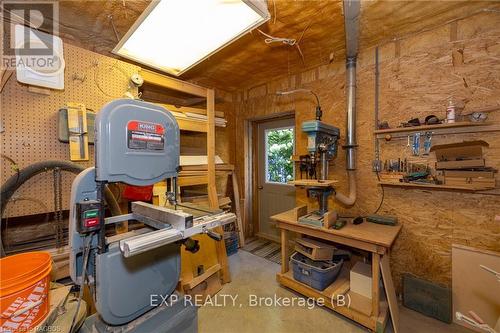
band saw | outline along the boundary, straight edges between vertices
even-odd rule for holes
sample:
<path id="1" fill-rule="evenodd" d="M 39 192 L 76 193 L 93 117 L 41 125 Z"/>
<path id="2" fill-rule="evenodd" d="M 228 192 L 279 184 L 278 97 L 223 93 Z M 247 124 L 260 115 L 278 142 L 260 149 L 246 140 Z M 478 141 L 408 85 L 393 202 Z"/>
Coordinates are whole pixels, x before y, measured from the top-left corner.
<path id="1" fill-rule="evenodd" d="M 95 167 L 88 168 L 77 176 L 73 182 L 71 192 L 69 233 L 70 253 L 70 273 L 72 281 L 81 287 L 88 284 L 98 312 L 86 319 L 79 332 L 197 332 L 197 310 L 174 291 L 180 277 L 180 249 L 182 244 L 191 244 L 185 248 L 194 252 L 198 250 L 197 243 L 189 241 L 191 236 L 205 233 L 217 240 L 223 238 L 210 229 L 235 221 L 235 214 L 221 211 L 195 216 L 179 208 L 177 204 L 176 181 L 179 169 L 180 141 L 180 131 L 174 116 L 163 107 L 137 100 L 119 99 L 105 105 L 95 119 Z M 105 189 L 108 183 L 122 183 L 139 186 L 149 185 L 169 179 L 172 191 L 167 194 L 172 204 L 171 208 L 156 206 L 142 202 L 132 202 L 131 213 L 118 216 L 105 217 Z M 134 219 L 144 224 L 144 228 L 106 238 L 106 226 Z M 169 304 L 156 305 L 151 302 L 152 295 L 160 296 L 164 299 L 173 295 Z"/>

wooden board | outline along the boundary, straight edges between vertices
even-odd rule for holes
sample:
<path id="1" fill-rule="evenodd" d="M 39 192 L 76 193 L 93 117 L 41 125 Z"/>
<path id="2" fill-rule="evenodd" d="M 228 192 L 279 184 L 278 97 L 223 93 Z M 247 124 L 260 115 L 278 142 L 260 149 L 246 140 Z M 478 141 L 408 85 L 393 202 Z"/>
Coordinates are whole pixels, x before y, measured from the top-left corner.
<path id="1" fill-rule="evenodd" d="M 379 183 L 380 185 L 385 186 L 390 186 L 406 188 L 418 188 L 423 189 L 442 190 L 446 190 L 467 191 L 469 192 L 474 191 L 489 190 L 493 188 L 486 186 L 462 186 L 448 185 L 426 184 L 406 183 L 398 182 L 384 181 Z"/>
<path id="2" fill-rule="evenodd" d="M 334 252 L 336 248 L 332 245 L 327 243 L 308 238 L 295 238 L 295 250 L 300 253 L 313 260 L 331 260 L 333 256 Z"/>
<path id="3" fill-rule="evenodd" d="M 183 289 L 185 293 L 192 296 L 197 295 L 203 299 L 209 296 L 213 296 L 219 292 L 222 288 L 220 276 L 220 272 L 218 271 L 208 277 L 191 289 L 187 288 Z"/>
<path id="4" fill-rule="evenodd" d="M 387 129 L 375 130 L 374 133 L 377 134 L 387 134 L 403 132 L 416 132 L 420 131 L 422 132 L 429 131 L 433 131 L 441 129 L 453 129 L 463 127 L 470 127 L 474 130 L 473 128 L 479 126 L 488 126 L 494 124 L 491 122 L 456 122 L 454 123 L 447 123 L 432 125 L 425 125 L 409 127 L 400 127 Z"/>
<path id="5" fill-rule="evenodd" d="M 169 76 L 164 75 L 145 69 L 141 69 L 139 73 L 143 78 L 145 83 L 148 83 L 172 90 L 179 91 L 201 97 L 207 97 L 207 93 L 208 89 L 192 83 L 173 78 Z"/>
<path id="6" fill-rule="evenodd" d="M 67 296 L 70 292 L 71 286 L 62 286 L 57 288 L 49 290 L 49 296 L 50 306 L 49 311 L 47 315 L 43 321 L 36 326 L 31 329 L 33 332 L 42 331 L 44 326 L 50 326 L 56 319 L 59 316 L 58 311 L 58 307 L 63 303 Z"/>
<path id="7" fill-rule="evenodd" d="M 397 298 L 392 278 L 390 267 L 390 259 L 389 254 L 385 254 L 387 255 L 382 256 L 380 262 L 380 269 L 384 286 L 385 292 L 387 299 L 389 307 L 392 322 L 394 330 L 394 333 L 398 333 L 400 325 L 399 314 L 399 310 Z"/>
<path id="8" fill-rule="evenodd" d="M 336 180 L 321 180 L 323 181 L 318 180 L 302 179 L 298 179 L 300 180 L 296 180 L 288 182 L 290 185 L 301 186 L 327 187 L 332 186 L 339 182 Z"/>
<path id="9" fill-rule="evenodd" d="M 201 283 L 220 270 L 220 268 L 221 268 L 219 264 L 217 264 L 213 266 L 208 268 L 204 273 L 193 278 L 192 280 L 188 281 L 182 281 L 182 286 L 184 290 L 188 290 L 194 288 Z"/>
<path id="10" fill-rule="evenodd" d="M 203 156 L 187 155 L 181 155 L 180 158 L 180 166 L 182 167 L 195 166 L 207 166 L 208 156 L 204 155 Z M 222 164 L 224 163 L 222 159 L 219 156 L 215 155 L 214 158 L 215 164 Z M 206 129 L 206 122 L 204 125 Z"/>
<path id="11" fill-rule="evenodd" d="M 277 280 L 280 284 L 293 290 L 307 297 L 324 300 L 326 306 L 331 309 L 341 314 L 346 317 L 351 319 L 374 331 L 379 327 L 382 333 L 387 317 L 387 304 L 382 302 L 380 309 L 380 315 L 376 317 L 374 316 L 369 316 L 359 311 L 359 310 L 367 312 L 367 307 L 371 305 L 371 301 L 364 297 L 358 298 L 354 297 L 354 302 L 358 302 L 353 305 L 353 300 L 351 300 L 351 307 L 341 306 L 337 306 L 334 295 L 348 294 L 349 285 L 348 272 L 346 269 L 334 283 L 323 291 L 319 291 L 295 280 L 293 276 L 292 272 L 282 273 L 277 273 Z"/>
<path id="12" fill-rule="evenodd" d="M 489 326 L 494 327 L 500 316 L 500 284 L 494 275 L 482 269 L 479 265 L 484 265 L 500 273 L 500 252 L 486 251 L 461 245 L 453 244 L 452 249 L 452 287 L 453 313 L 458 311 L 465 315 L 469 316 L 468 311 L 473 311 L 483 319 Z M 455 315 L 453 321 L 460 325 L 470 328 L 467 324 L 456 320 Z"/>
<path id="13" fill-rule="evenodd" d="M 231 179 L 231 180 L 233 187 L 233 194 L 236 219 L 239 243 L 240 248 L 244 246 L 245 245 L 245 241 L 243 225 L 243 219 L 240 204 L 240 198 L 238 182 L 237 176 L 235 172 L 232 172 Z"/>
<path id="14" fill-rule="evenodd" d="M 187 113 L 193 113 L 197 114 L 206 115 L 206 109 L 197 108 L 189 107 L 180 107 L 170 104 L 156 103 L 166 108 L 167 110 L 176 112 Z M 215 111 L 215 116 L 220 118 L 224 118 L 224 112 L 220 111 Z"/>
<path id="15" fill-rule="evenodd" d="M 389 226 L 365 222 L 359 225 L 354 225 L 348 222 L 346 226 L 339 230 L 321 228 L 321 232 L 353 239 L 381 246 L 386 248 L 390 248 L 401 230 L 401 224 L 394 226 Z M 293 215 L 293 210 L 292 210 L 272 216 L 271 219 L 277 221 L 290 225 L 299 225 Z M 311 226 L 300 224 L 300 226 L 309 230 L 319 230 Z"/>

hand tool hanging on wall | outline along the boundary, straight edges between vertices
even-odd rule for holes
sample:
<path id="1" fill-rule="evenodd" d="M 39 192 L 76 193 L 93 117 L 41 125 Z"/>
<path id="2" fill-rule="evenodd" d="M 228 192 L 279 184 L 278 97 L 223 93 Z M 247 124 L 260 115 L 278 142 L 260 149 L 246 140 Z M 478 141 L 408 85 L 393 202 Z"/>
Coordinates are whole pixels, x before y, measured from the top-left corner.
<path id="1" fill-rule="evenodd" d="M 67 126 L 68 126 L 70 150 L 70 159 L 73 161 L 80 161 L 89 160 L 88 145 L 87 112 L 87 111 L 84 105 L 79 103 L 67 103 L 68 122 Z"/>
<path id="2" fill-rule="evenodd" d="M 415 156 L 419 156 L 420 154 L 420 140 L 421 134 L 419 133 L 415 133 L 412 137 L 413 141 L 412 142 L 412 154 Z"/>
<path id="3" fill-rule="evenodd" d="M 432 136 L 432 132 L 427 132 L 425 133 L 424 146 L 424 150 L 423 154 L 424 156 L 428 156 L 430 152 Z"/>

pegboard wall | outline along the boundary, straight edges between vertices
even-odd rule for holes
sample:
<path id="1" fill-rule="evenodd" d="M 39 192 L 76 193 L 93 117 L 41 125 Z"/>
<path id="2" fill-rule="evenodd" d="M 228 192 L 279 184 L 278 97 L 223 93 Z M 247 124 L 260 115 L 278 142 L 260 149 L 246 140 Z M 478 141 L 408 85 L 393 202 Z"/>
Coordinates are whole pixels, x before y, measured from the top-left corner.
<path id="1" fill-rule="evenodd" d="M 129 79 L 132 74 L 138 72 L 139 67 L 134 65 L 88 51 L 65 43 L 64 48 L 64 57 L 66 62 L 65 77 L 65 89 L 61 91 L 51 90 L 46 94 L 30 92 L 27 86 L 17 82 L 15 72 L 10 78 L 0 96 L 1 125 L 4 131 L 0 134 L 1 142 L 1 152 L 15 161 L 21 169 L 37 162 L 49 160 L 62 160 L 69 161 L 69 144 L 59 142 L 57 136 L 57 111 L 69 102 L 83 103 L 87 108 L 97 112 L 109 101 L 123 96 L 129 90 L 134 96 L 138 93 L 135 88 L 129 88 Z M 9 217 L 45 213 L 53 210 L 54 203 L 52 171 L 38 175 L 27 182 L 15 193 L 14 202 L 9 203 L 3 217 Z M 63 172 L 63 209 L 69 209 L 69 193 L 74 175 Z M 8 160 L 1 158 L 1 180 L 2 184 L 14 173 Z M 90 161 L 76 163 L 86 167 L 94 165 L 93 146 L 89 148 Z"/>

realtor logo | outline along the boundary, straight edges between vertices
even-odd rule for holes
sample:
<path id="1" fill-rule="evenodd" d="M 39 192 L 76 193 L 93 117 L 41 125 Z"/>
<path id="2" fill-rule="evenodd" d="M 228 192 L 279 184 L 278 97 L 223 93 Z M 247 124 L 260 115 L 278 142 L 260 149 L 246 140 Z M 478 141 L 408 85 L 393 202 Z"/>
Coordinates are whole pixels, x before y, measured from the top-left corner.
<path id="1" fill-rule="evenodd" d="M 24 64 L 38 62 L 37 67 L 43 67 L 38 59 L 43 59 L 43 63 L 47 63 L 49 58 L 54 56 L 54 36 L 58 36 L 59 7 L 57 1 L 39 1 L 8 0 L 1 1 L 2 35 L 2 67 L 16 67 L 21 60 Z M 16 54 L 18 58 L 16 62 L 15 58 Z"/>

